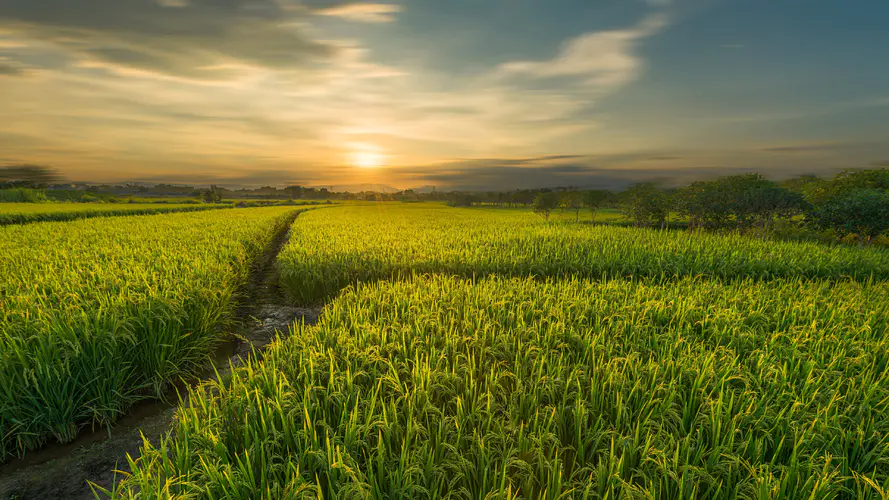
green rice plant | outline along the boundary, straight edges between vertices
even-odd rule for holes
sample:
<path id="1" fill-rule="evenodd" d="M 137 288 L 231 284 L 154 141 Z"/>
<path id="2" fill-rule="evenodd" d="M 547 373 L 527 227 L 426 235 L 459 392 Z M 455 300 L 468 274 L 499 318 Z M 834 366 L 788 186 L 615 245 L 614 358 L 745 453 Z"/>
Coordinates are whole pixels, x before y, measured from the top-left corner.
<path id="1" fill-rule="evenodd" d="M 42 222 L 55 222 L 97 217 L 159 214 L 210 210 L 224 208 L 232 208 L 232 205 L 210 205 L 176 204 L 161 205 L 157 204 L 141 204 L 63 203 L 0 203 L 0 226 L 6 225 Z"/>
<path id="2" fill-rule="evenodd" d="M 250 263 L 271 243 L 275 231 L 287 225 L 296 211 L 291 208 L 264 208 L 153 216 L 123 217 L 0 227 L 0 462 L 50 441 L 70 442 L 84 425 L 109 426 L 137 400 L 163 395 L 168 383 L 204 367 L 233 311 L 235 294 L 248 275 Z"/>
<path id="3" fill-rule="evenodd" d="M 296 325 L 290 337 L 278 340 L 262 358 L 235 369 L 228 379 L 192 389 L 178 412 L 171 434 L 156 446 L 146 443 L 128 478 L 111 493 L 112 498 L 278 499 L 283 498 L 528 498 L 885 499 L 889 483 L 889 288 L 882 282 L 681 278 L 673 280 L 622 279 L 545 281 L 496 277 L 474 280 L 439 275 L 352 286 L 326 307 L 317 326 Z"/>
<path id="4" fill-rule="evenodd" d="M 742 235 L 723 235 L 605 226 L 595 226 L 545 220 L 523 211 L 462 209 L 433 205 L 409 205 L 379 204 L 372 206 L 343 206 L 310 213 L 297 221 L 291 240 L 279 257 L 282 283 L 297 302 L 318 302 L 330 297 L 349 284 L 428 273 L 445 273 L 468 277 L 493 275 L 551 277 L 650 277 L 670 279 L 687 276 L 705 276 L 727 279 L 746 277 L 761 279 L 787 278 L 878 279 L 889 278 L 889 250 L 878 248 L 852 248 L 801 242 L 764 241 Z"/>

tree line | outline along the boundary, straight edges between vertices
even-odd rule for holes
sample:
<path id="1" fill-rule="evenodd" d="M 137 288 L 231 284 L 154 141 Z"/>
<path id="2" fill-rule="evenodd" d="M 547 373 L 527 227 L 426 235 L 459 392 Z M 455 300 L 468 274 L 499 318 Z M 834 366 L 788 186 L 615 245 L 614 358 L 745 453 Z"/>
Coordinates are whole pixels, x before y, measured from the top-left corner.
<path id="1" fill-rule="evenodd" d="M 529 207 L 548 219 L 553 210 L 571 211 L 577 220 L 582 210 L 589 210 L 594 222 L 598 211 L 605 207 L 618 208 L 634 226 L 667 227 L 672 215 L 679 216 L 690 229 L 755 231 L 765 235 L 778 223 L 790 222 L 821 231 L 830 231 L 839 238 L 855 235 L 864 243 L 889 230 L 889 169 L 848 170 L 828 179 L 812 176 L 802 176 L 780 182 L 774 182 L 757 173 L 728 176 L 712 180 L 698 181 L 686 186 L 667 188 L 648 182 L 637 183 L 622 191 L 600 189 L 586 190 L 567 188 L 474 192 L 427 192 L 408 190 L 392 193 L 368 192 L 358 193 L 329 191 L 325 189 L 292 185 L 281 189 L 270 186 L 254 189 L 229 190 L 215 185 L 207 189 L 161 184 L 152 187 L 137 185 L 113 186 L 90 186 L 83 190 L 54 189 L 51 184 L 61 179 L 53 169 L 32 165 L 0 167 L 0 201 L 41 201 L 50 193 L 52 199 L 85 202 L 73 194 L 91 195 L 88 199 L 104 195 L 135 194 L 145 196 L 190 196 L 211 203 L 227 198 L 261 198 L 265 199 L 397 201 L 405 202 L 438 201 L 454 206 Z M 34 187 L 45 191 L 28 191 Z"/>
<path id="2" fill-rule="evenodd" d="M 780 221 L 797 223 L 817 230 L 832 231 L 839 239 L 855 234 L 863 244 L 889 230 L 889 168 L 845 171 L 828 180 L 807 175 L 779 183 L 769 180 L 757 173 L 728 176 L 675 188 L 663 188 L 653 183 L 636 183 L 620 193 L 601 190 L 557 190 L 539 191 L 534 196 L 533 211 L 547 218 L 556 209 L 575 211 L 578 217 L 581 209 L 586 208 L 593 213 L 606 204 L 620 209 L 634 226 L 667 227 L 670 214 L 675 214 L 683 218 L 689 229 L 734 229 L 767 233 Z"/>

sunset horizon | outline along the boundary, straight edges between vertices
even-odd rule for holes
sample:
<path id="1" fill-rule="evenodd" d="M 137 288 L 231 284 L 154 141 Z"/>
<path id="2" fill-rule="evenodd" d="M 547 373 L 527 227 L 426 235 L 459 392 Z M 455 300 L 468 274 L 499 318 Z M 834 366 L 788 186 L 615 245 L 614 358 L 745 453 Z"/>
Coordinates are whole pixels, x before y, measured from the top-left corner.
<path id="1" fill-rule="evenodd" d="M 54 168 L 70 181 L 114 184 L 130 182 L 241 186 L 385 184 L 404 189 L 430 184 L 446 189 L 508 189 L 578 185 L 620 185 L 635 181 L 719 176 L 754 170 L 777 180 L 802 174 L 830 175 L 844 169 L 873 167 L 889 160 L 889 70 L 878 62 L 889 37 L 878 20 L 889 14 L 889 6 L 862 3 L 854 8 L 823 2 L 800 5 L 765 2 L 682 0 L 617 1 L 361 2 L 274 0 L 87 0 L 73 7 L 60 0 L 11 0 L 0 5 L 0 145 L 0 165 L 37 164 Z"/>

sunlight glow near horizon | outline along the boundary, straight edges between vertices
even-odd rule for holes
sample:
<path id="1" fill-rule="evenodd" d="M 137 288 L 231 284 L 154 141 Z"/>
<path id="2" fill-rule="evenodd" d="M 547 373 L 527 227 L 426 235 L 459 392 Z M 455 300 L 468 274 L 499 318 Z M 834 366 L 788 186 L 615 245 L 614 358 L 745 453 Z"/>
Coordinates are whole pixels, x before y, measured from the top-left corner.
<path id="1" fill-rule="evenodd" d="M 889 14 L 889 2 L 865 2 L 854 10 L 839 2 L 810 2 L 802 19 L 797 5 L 766 0 L 665 0 L 593 2 L 581 0 L 488 0 L 484 2 L 313 0 L 80 0 L 69 9 L 58 9 L 59 0 L 0 1 L 0 164 L 56 167 L 67 181 L 102 183 L 172 183 L 204 186 L 225 182 L 230 186 L 347 185 L 368 181 L 400 188 L 437 185 L 439 189 L 484 190 L 568 186 L 620 186 L 662 178 L 676 184 L 701 177 L 759 170 L 779 178 L 805 174 L 831 175 L 843 169 L 881 165 L 889 161 L 889 65 L 880 64 L 889 34 L 882 22 Z"/>
<path id="2" fill-rule="evenodd" d="M 383 163 L 383 156 L 377 152 L 371 151 L 356 151 L 351 154 L 350 161 L 356 167 L 368 169 L 381 167 Z"/>

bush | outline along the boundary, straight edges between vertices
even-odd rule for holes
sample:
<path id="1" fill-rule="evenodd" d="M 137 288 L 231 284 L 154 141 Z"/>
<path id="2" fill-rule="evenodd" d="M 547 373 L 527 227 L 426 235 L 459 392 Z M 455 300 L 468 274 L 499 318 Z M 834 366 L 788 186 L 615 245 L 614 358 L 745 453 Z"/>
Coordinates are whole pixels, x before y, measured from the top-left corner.
<path id="1" fill-rule="evenodd" d="M 35 203 L 44 202 L 47 200 L 46 195 L 42 190 L 38 190 L 25 188 L 12 188 L 10 189 L 0 189 L 0 202 L 15 203 Z"/>
<path id="2" fill-rule="evenodd" d="M 202 201 L 206 203 L 222 203 L 222 194 L 220 190 L 215 185 L 211 185 L 209 189 L 202 192 L 201 197 Z"/>
<path id="3" fill-rule="evenodd" d="M 836 196 L 821 204 L 809 212 L 808 219 L 811 225 L 823 230 L 834 230 L 840 239 L 855 233 L 858 237 L 860 242 L 871 242 L 873 238 L 889 230 L 889 192 L 873 189 L 855 189 L 847 193 Z"/>
<path id="4" fill-rule="evenodd" d="M 670 208 L 671 200 L 669 195 L 652 183 L 640 183 L 632 186 L 624 193 L 623 198 L 622 209 L 626 216 L 637 226 L 664 225 Z"/>

